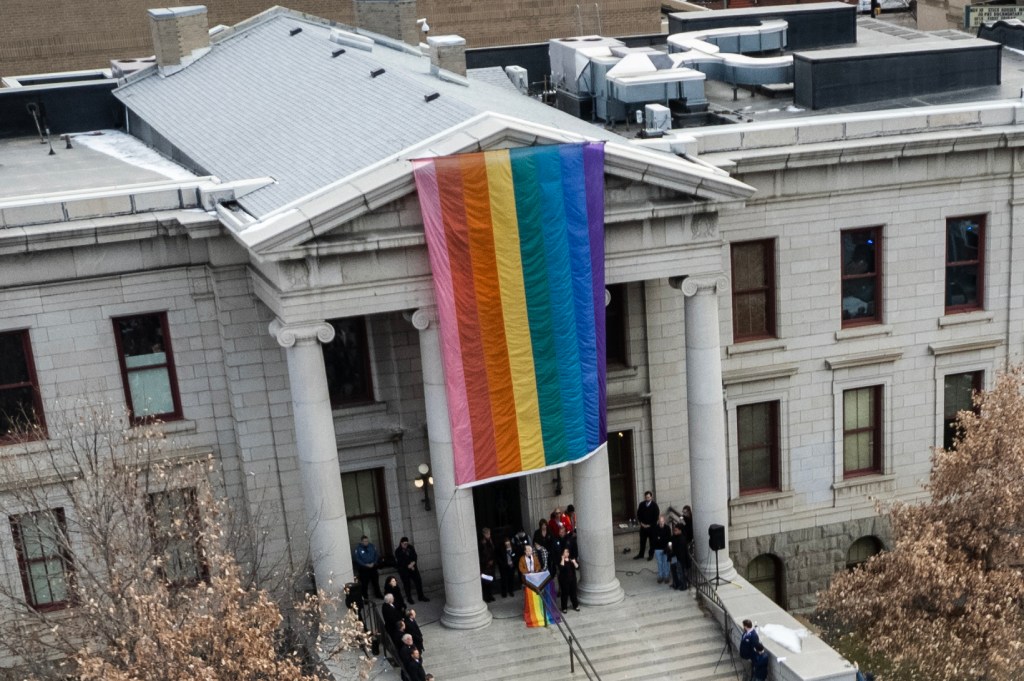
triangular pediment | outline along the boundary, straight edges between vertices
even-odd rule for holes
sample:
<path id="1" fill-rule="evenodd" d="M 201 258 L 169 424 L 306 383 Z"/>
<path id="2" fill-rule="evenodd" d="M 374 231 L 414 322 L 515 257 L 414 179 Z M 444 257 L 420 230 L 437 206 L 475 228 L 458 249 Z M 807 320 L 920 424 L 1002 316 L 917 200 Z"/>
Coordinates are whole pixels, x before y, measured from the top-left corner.
<path id="1" fill-rule="evenodd" d="M 595 139 L 498 114 L 486 113 L 477 116 L 436 136 L 325 187 L 256 221 L 234 221 L 231 232 L 250 252 L 257 261 L 289 260 L 321 251 L 317 244 L 337 244 L 340 236 L 364 242 L 373 241 L 382 245 L 389 237 L 408 247 L 410 234 L 400 229 L 391 234 L 354 234 L 349 225 L 359 218 L 414 194 L 413 159 L 525 146 L 580 142 Z M 661 200 L 702 204 L 708 212 L 743 203 L 753 192 L 752 188 L 711 167 L 687 161 L 674 155 L 627 143 L 605 139 L 605 176 L 650 186 Z"/>

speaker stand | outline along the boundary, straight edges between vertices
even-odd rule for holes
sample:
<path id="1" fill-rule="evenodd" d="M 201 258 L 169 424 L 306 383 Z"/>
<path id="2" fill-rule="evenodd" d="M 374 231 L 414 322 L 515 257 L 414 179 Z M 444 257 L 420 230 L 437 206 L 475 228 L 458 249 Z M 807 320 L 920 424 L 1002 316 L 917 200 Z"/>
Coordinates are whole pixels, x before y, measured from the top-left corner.
<path id="1" fill-rule="evenodd" d="M 720 577 L 719 570 L 719 555 L 718 557 L 719 550 L 715 548 L 716 568 L 716 573 L 714 578 L 708 581 L 709 583 L 716 587 L 720 586 L 723 584 L 731 584 L 731 581 Z"/>

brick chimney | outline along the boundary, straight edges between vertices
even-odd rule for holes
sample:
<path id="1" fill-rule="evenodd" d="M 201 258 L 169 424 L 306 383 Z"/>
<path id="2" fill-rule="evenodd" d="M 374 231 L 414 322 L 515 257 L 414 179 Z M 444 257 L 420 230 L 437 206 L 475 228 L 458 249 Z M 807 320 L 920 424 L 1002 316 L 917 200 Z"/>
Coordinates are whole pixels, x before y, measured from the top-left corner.
<path id="1" fill-rule="evenodd" d="M 427 42 L 430 48 L 431 62 L 431 71 L 436 74 L 438 70 L 445 70 L 466 77 L 466 41 L 463 37 L 456 35 L 429 36 Z"/>
<path id="2" fill-rule="evenodd" d="M 155 54 L 161 74 L 168 75 L 182 69 L 206 53 L 210 46 L 207 7 L 200 5 L 152 9 L 148 11 Z"/>
<path id="3" fill-rule="evenodd" d="M 419 31 L 416 21 L 416 0 L 353 0 L 356 20 L 356 25 L 360 28 L 393 38 L 415 46 L 419 45 Z"/>

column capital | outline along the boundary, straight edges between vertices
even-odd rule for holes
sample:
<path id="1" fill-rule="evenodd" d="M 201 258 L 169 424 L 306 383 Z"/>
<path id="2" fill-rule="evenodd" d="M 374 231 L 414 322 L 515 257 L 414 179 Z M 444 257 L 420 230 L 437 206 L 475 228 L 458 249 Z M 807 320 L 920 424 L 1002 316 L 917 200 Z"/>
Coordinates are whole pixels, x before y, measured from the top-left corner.
<path id="1" fill-rule="evenodd" d="M 310 343 L 314 342 L 329 343 L 335 337 L 335 331 L 332 325 L 324 321 L 318 321 L 288 324 L 275 318 L 269 325 L 269 331 L 281 346 L 287 348 L 293 347 L 297 343 Z"/>
<path id="2" fill-rule="evenodd" d="M 669 278 L 669 284 L 674 288 L 681 290 L 684 296 L 691 297 L 701 293 L 728 293 L 730 289 L 729 279 L 723 274 L 716 275 L 684 276 Z"/>
<path id="3" fill-rule="evenodd" d="M 404 317 L 419 331 L 425 331 L 432 324 L 436 325 L 439 320 L 437 307 L 433 305 L 428 305 L 412 311 L 408 311 L 404 313 Z"/>

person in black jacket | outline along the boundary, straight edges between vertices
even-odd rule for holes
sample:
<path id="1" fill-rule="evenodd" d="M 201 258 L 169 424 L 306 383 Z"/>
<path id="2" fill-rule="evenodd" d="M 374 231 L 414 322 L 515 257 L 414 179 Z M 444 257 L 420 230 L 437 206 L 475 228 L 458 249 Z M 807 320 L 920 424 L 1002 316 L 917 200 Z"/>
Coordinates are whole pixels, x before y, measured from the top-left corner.
<path id="1" fill-rule="evenodd" d="M 687 590 L 689 586 L 689 572 L 690 560 L 688 548 L 689 544 L 686 539 L 683 524 L 676 524 L 672 529 L 672 536 L 669 544 L 670 566 L 672 577 L 672 587 L 677 590 Z"/>
<path id="2" fill-rule="evenodd" d="M 638 554 L 634 557 L 634 561 L 642 558 L 652 531 L 660 514 L 659 506 L 654 502 L 652 492 L 649 490 L 644 492 L 644 501 L 639 504 L 636 514 L 636 518 L 640 526 L 640 546 Z M 648 561 L 652 560 L 654 555 L 654 548 L 652 544 L 647 557 Z"/>
<path id="3" fill-rule="evenodd" d="M 381 614 L 388 634 L 392 635 L 397 628 L 397 623 L 403 619 L 403 613 L 395 606 L 393 594 L 386 594 L 381 607 Z"/>
<path id="4" fill-rule="evenodd" d="M 422 633 L 416 618 L 416 610 L 410 609 L 407 613 L 403 621 L 405 626 L 405 632 L 412 636 L 414 646 L 421 652 L 425 650 Z"/>
<path id="5" fill-rule="evenodd" d="M 570 555 L 570 550 L 567 546 L 562 552 L 557 569 L 561 609 L 563 613 L 567 612 L 568 603 L 571 599 L 574 611 L 580 611 L 577 587 L 577 576 L 576 571 L 579 567 L 578 561 Z"/>
<path id="6" fill-rule="evenodd" d="M 500 584 L 501 596 L 504 598 L 513 595 L 517 586 L 518 557 L 513 547 L 510 538 L 504 539 L 504 547 L 498 557 L 498 564 L 500 576 Z"/>
<path id="7" fill-rule="evenodd" d="M 385 595 L 392 595 L 394 604 L 400 612 L 404 613 L 406 609 L 406 602 L 404 598 L 400 587 L 398 583 L 398 579 L 393 575 L 386 577 L 384 591 Z"/>
<path id="8" fill-rule="evenodd" d="M 656 525 L 652 528 L 651 535 L 651 545 L 657 558 L 658 578 L 658 583 L 669 583 L 670 579 L 670 567 L 668 551 L 668 545 L 670 541 L 670 529 L 666 523 L 664 515 L 659 515 Z"/>
<path id="9" fill-rule="evenodd" d="M 410 543 L 408 537 L 402 537 L 399 545 L 396 549 L 394 555 L 397 570 L 402 582 L 403 590 L 406 595 L 409 604 L 415 603 L 412 596 L 412 586 L 415 585 L 417 597 L 424 602 L 429 602 L 429 598 L 424 595 L 421 576 L 418 567 L 418 558 L 415 548 Z"/>

